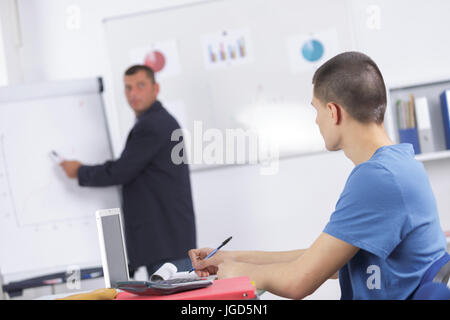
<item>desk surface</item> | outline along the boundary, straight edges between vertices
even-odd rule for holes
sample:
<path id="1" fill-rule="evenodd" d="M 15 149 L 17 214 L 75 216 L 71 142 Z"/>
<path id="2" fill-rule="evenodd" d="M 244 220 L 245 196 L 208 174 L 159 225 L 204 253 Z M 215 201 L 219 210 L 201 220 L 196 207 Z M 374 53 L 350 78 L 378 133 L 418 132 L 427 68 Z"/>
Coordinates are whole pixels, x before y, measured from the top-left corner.
<path id="1" fill-rule="evenodd" d="M 116 300 L 206 300 L 227 300 L 231 299 L 235 300 L 242 299 L 256 299 L 261 294 L 257 294 L 255 288 L 251 283 L 248 277 L 239 277 L 237 278 L 232 278 L 228 279 L 216 280 L 214 282 L 210 287 L 163 296 L 140 296 L 119 290 Z M 90 289 L 89 291 L 85 291 L 48 295 L 37 298 L 36 300 L 53 300 L 77 294 L 93 292 Z"/>

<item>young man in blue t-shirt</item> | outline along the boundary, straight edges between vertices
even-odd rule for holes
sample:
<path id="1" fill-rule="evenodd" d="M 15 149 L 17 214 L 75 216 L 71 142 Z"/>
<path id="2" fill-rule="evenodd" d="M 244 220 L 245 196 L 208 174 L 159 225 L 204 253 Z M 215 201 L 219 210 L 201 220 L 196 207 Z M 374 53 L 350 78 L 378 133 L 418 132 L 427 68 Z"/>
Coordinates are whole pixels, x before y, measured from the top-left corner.
<path id="1" fill-rule="evenodd" d="M 415 160 L 412 144 L 394 144 L 387 135 L 383 123 L 386 106 L 386 89 L 382 75 L 375 63 L 366 55 L 356 52 L 346 52 L 329 60 L 317 70 L 313 78 L 314 87 L 312 105 L 317 111 L 316 122 L 324 139 L 327 149 L 331 151 L 343 150 L 345 154 L 355 165 L 325 229 L 308 249 L 282 252 L 238 251 L 220 251 L 210 258 L 203 260 L 212 248 L 194 249 L 189 252 L 193 265 L 200 276 L 217 273 L 219 278 L 248 275 L 257 287 L 281 296 L 300 299 L 312 293 L 328 279 L 339 277 L 343 299 L 408 299 L 418 286 L 425 272 L 431 265 L 445 254 L 446 240 L 440 225 L 436 203 L 427 175 L 422 164 Z"/>

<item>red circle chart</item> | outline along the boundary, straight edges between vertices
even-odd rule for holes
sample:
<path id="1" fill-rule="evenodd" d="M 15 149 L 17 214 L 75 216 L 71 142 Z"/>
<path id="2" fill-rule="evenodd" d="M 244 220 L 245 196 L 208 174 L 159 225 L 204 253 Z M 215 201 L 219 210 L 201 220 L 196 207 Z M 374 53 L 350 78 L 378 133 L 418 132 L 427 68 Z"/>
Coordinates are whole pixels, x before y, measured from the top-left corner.
<path id="1" fill-rule="evenodd" d="M 156 73 L 162 70 L 166 64 L 166 60 L 164 56 L 160 51 L 155 50 L 148 53 L 145 58 L 144 64 L 153 69 L 154 72 Z"/>

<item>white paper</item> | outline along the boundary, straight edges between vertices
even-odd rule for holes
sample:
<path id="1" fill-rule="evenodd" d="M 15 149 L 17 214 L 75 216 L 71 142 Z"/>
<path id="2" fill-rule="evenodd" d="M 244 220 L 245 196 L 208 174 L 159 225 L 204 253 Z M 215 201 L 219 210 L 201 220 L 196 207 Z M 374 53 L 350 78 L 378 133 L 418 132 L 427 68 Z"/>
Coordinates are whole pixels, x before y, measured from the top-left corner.
<path id="1" fill-rule="evenodd" d="M 195 272 L 177 272 L 177 268 L 174 264 L 170 263 L 165 263 L 150 277 L 150 281 L 159 281 L 172 279 L 179 278 L 197 278 L 197 276 Z"/>
<path id="2" fill-rule="evenodd" d="M 76 179 L 68 179 L 61 168 L 50 158 L 49 152 L 54 149 L 59 155 L 88 164 L 100 163 L 111 157 L 103 107 L 98 93 L 87 94 L 77 94 L 4 102 L 0 103 L 0 241 L 3 245 L 0 254 L 2 274 L 23 274 L 25 278 L 34 271 L 48 272 L 57 266 L 63 267 L 69 265 L 86 265 L 97 264 L 100 257 L 99 247 L 92 243 L 98 243 L 97 229 L 93 215 L 96 209 L 108 207 L 119 207 L 120 203 L 116 187 L 100 188 L 80 188 Z"/>

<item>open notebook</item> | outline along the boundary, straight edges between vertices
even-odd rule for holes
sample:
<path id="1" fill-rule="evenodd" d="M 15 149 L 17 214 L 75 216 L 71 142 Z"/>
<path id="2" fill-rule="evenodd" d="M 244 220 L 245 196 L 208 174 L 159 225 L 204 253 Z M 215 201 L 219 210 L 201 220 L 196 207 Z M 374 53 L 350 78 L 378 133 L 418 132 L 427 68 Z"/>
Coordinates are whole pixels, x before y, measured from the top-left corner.
<path id="1" fill-rule="evenodd" d="M 117 288 L 128 292 L 140 295 L 161 295 L 170 294 L 182 291 L 191 290 L 210 286 L 213 282 L 214 277 L 202 278 L 198 277 L 195 272 L 190 273 L 188 272 L 177 272 L 176 266 L 171 263 L 165 263 L 154 273 L 150 277 L 150 281 L 117 281 Z"/>

